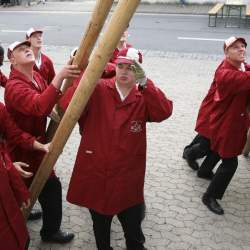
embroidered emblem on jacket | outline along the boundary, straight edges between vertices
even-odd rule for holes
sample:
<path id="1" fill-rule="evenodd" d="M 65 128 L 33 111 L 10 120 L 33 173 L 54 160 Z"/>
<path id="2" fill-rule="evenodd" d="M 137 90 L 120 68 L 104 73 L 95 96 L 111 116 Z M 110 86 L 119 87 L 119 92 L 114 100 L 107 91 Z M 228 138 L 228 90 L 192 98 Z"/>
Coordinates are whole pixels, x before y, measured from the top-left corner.
<path id="1" fill-rule="evenodd" d="M 131 124 L 130 131 L 134 133 L 138 133 L 142 131 L 142 121 L 131 121 Z"/>

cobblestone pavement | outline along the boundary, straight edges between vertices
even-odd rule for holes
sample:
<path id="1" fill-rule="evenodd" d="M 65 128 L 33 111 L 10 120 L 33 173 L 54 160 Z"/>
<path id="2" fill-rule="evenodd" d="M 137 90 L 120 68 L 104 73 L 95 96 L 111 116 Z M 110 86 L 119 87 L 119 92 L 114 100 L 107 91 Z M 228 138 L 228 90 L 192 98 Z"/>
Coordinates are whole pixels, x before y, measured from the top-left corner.
<path id="1" fill-rule="evenodd" d="M 143 224 L 143 228 L 146 238 L 146 247 L 151 250 L 229 250 L 250 250 L 250 192 L 250 159 L 239 156 L 239 167 L 221 203 L 225 211 L 225 215 L 219 216 L 212 213 L 201 203 L 201 196 L 208 185 L 208 181 L 197 178 L 195 172 L 190 169 L 181 157 L 183 148 L 194 136 L 194 126 L 199 105 L 207 91 L 211 82 L 214 70 L 221 59 L 223 55 L 182 54 L 155 51 L 144 51 L 144 66 L 149 77 L 166 92 L 167 96 L 174 101 L 174 109 L 173 116 L 168 120 L 159 124 L 153 123 L 148 125 L 148 137 L 147 168 L 145 186 L 145 193 L 147 208 L 147 214 Z M 28 222 L 31 239 L 30 249 L 55 250 L 73 250 L 80 249 L 87 250 L 96 249 L 95 246 L 90 217 L 87 210 L 70 204 L 65 201 L 66 192 L 80 138 L 76 127 L 58 161 L 56 171 L 63 184 L 63 219 L 62 228 L 74 232 L 76 236 L 72 242 L 64 245 L 42 243 L 39 236 L 41 222 Z M 45 49 L 55 62 L 57 70 L 67 58 L 71 49 L 67 47 L 51 47 Z M 125 249 L 124 237 L 119 222 L 115 219 L 112 225 L 112 245 L 115 250 Z M 8 64 L 3 67 L 4 72 L 8 71 Z"/>

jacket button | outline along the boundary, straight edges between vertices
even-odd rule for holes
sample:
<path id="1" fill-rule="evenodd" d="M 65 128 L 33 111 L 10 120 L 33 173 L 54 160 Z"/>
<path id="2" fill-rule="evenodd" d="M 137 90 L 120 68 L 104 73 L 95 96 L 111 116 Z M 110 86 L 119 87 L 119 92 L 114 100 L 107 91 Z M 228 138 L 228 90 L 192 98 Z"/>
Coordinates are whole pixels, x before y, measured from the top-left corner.
<path id="1" fill-rule="evenodd" d="M 241 116 L 244 116 L 244 113 L 241 113 Z"/>
<path id="2" fill-rule="evenodd" d="M 93 151 L 89 150 L 86 150 L 85 153 L 88 154 L 93 154 Z"/>

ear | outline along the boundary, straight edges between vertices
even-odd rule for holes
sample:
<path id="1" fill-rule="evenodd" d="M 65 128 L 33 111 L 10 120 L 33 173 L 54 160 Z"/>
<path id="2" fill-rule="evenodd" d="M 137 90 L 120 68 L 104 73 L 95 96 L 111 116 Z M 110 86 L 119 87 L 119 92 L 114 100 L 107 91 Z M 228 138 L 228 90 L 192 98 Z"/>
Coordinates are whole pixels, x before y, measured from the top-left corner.
<path id="1" fill-rule="evenodd" d="M 227 48 L 224 52 L 226 58 L 229 58 L 228 50 Z"/>
<path id="2" fill-rule="evenodd" d="M 9 60 L 12 65 L 15 65 L 16 63 L 15 59 L 13 55 L 13 52 Z"/>

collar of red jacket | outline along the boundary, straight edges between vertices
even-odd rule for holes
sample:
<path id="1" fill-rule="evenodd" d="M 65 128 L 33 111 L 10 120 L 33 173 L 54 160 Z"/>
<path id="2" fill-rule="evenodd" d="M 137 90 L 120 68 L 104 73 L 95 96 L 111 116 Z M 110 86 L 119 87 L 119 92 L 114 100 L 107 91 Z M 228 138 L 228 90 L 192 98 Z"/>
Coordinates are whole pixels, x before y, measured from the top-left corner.
<path id="1" fill-rule="evenodd" d="M 114 76 L 113 78 L 109 79 L 105 80 L 107 79 L 102 79 L 102 81 L 106 82 L 106 85 L 111 89 L 117 90 L 116 89 L 115 83 L 116 79 Z M 135 91 L 137 92 L 135 92 L 135 95 L 141 96 L 141 92 L 139 92 L 136 90 L 138 90 L 137 86 L 135 85 L 132 89 L 131 91 Z"/>
<path id="2" fill-rule="evenodd" d="M 21 72 L 16 69 L 17 68 L 11 67 L 11 71 L 9 76 L 9 80 L 18 79 L 26 82 L 30 82 L 30 80 Z"/>
<path id="3" fill-rule="evenodd" d="M 223 67 L 227 68 L 225 69 L 239 70 L 238 68 L 237 68 L 233 65 L 226 59 L 223 61 Z M 250 65 L 245 63 L 244 64 L 246 71 L 250 71 Z"/>

